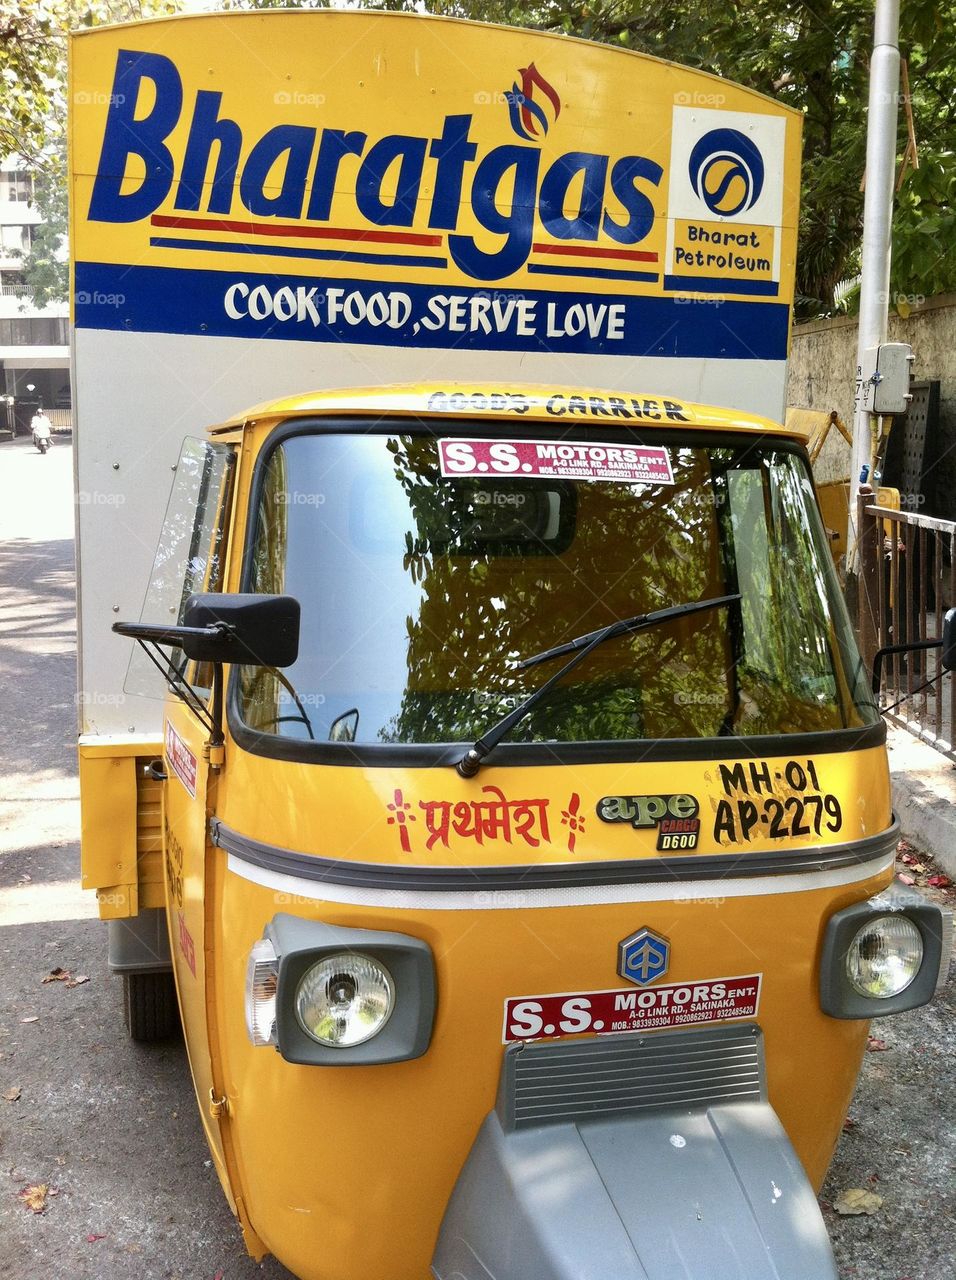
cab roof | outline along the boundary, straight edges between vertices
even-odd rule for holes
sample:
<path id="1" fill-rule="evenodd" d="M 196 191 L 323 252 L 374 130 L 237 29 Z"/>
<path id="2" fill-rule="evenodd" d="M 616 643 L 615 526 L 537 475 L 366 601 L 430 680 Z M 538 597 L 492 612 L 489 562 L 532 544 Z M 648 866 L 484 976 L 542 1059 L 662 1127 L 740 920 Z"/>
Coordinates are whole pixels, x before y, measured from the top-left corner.
<path id="1" fill-rule="evenodd" d="M 760 416 L 656 394 L 585 387 L 518 383 L 471 383 L 397 384 L 374 387 L 333 389 L 278 399 L 255 406 L 211 430 L 216 433 L 249 425 L 318 416 L 447 418 L 463 418 L 516 423 L 541 420 L 558 426 L 579 425 L 623 425 L 720 430 L 803 439 L 800 433 Z"/>

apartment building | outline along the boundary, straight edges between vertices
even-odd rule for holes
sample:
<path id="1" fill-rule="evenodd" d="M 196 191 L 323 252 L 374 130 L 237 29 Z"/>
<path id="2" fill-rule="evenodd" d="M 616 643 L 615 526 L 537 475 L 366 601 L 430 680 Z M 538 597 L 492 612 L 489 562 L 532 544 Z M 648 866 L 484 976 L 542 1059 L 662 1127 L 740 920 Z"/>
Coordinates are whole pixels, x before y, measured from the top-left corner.
<path id="1" fill-rule="evenodd" d="M 70 383 L 69 312 L 68 303 L 49 304 L 42 309 L 35 306 L 24 278 L 23 260 L 30 251 L 41 217 L 34 201 L 33 175 L 17 157 L 0 159 L 0 430 L 23 434 L 28 430 L 29 421 L 39 404 L 48 411 L 56 429 L 70 429 L 72 422 Z"/>

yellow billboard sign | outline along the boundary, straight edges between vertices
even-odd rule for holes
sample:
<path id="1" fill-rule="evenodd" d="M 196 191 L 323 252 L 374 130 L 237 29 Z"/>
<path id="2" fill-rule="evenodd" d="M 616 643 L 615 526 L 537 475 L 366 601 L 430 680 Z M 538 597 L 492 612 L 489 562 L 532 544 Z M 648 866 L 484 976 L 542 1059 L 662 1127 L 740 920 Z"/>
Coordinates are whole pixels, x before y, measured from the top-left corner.
<path id="1" fill-rule="evenodd" d="M 796 241 L 800 116 L 740 86 L 629 52 L 548 35 L 417 16 L 299 11 L 203 15 L 88 31 L 71 42 L 71 179 L 76 323 L 79 328 L 355 343 L 398 348 L 458 348 L 697 359 L 785 359 Z M 711 309 L 687 304 L 702 298 L 725 306 L 719 325 Z"/>

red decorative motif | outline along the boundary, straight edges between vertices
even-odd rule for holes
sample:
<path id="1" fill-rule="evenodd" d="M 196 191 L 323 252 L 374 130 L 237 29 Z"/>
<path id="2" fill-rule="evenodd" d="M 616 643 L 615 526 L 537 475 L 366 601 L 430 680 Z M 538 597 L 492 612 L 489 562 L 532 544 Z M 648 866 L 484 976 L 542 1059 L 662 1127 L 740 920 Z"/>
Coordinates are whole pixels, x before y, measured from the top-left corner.
<path id="1" fill-rule="evenodd" d="M 568 826 L 568 852 L 574 854 L 577 834 L 584 832 L 586 824 L 585 815 L 580 812 L 580 795 L 573 791 L 566 810 L 562 810 L 562 825 Z"/>
<path id="2" fill-rule="evenodd" d="M 407 823 L 417 821 L 416 815 L 410 812 L 412 806 L 404 800 L 402 789 L 395 789 L 394 794 L 394 800 L 386 806 L 392 815 L 386 819 L 389 825 L 397 825 L 401 847 L 406 854 L 411 852 L 410 838 Z"/>

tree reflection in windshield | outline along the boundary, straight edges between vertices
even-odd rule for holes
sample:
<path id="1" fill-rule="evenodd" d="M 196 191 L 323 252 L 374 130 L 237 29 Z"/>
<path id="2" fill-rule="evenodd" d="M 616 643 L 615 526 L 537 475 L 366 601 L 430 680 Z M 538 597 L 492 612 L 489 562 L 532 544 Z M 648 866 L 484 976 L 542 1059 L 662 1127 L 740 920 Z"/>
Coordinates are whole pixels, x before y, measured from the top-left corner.
<path id="1" fill-rule="evenodd" d="M 674 484 L 511 477 L 442 477 L 434 435 L 394 431 L 389 434 L 305 434 L 287 439 L 269 453 L 259 507 L 252 590 L 293 593 L 304 605 L 300 657 L 288 674 L 305 701 L 320 742 L 343 712 L 357 708 L 356 743 L 470 742 L 550 677 L 546 666 L 517 672 L 517 660 L 632 615 L 740 590 L 741 606 L 695 614 L 644 633 L 619 637 L 598 648 L 513 729 L 511 742 L 584 741 L 808 732 L 870 721 L 872 701 L 855 683 L 854 652 L 804 466 L 791 452 L 756 445 L 669 445 Z M 286 736 L 302 736 L 276 681 L 246 674 L 240 696 L 249 725 Z"/>

